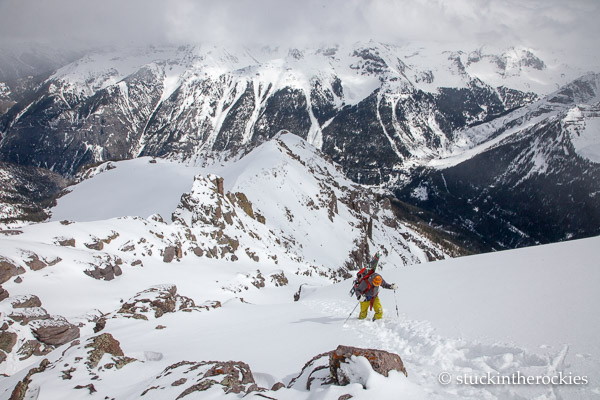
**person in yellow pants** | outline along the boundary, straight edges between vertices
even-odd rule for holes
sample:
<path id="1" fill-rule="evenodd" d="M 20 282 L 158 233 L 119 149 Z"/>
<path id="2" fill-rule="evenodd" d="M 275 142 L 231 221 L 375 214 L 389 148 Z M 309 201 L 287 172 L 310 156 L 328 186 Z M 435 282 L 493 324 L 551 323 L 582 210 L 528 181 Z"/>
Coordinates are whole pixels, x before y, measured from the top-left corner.
<path id="1" fill-rule="evenodd" d="M 359 283 L 357 290 L 357 295 L 360 302 L 361 310 L 359 315 L 359 319 L 366 319 L 370 307 L 375 313 L 373 320 L 381 319 L 383 315 L 383 309 L 380 301 L 378 297 L 380 287 L 393 290 L 397 289 L 397 284 L 389 284 L 383 280 L 380 274 L 373 273 L 373 274 Z"/>

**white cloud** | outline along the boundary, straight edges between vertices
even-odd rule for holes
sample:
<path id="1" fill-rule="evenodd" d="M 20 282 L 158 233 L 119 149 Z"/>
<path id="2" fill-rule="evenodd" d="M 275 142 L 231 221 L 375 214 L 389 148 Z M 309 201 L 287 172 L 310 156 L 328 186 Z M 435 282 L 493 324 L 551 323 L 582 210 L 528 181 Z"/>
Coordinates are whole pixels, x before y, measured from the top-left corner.
<path id="1" fill-rule="evenodd" d="M 535 48 L 558 48 L 569 51 L 576 57 L 598 52 L 600 1 L 594 0 L 316 0 L 293 1 L 289 0 L 175 0 L 171 1 L 151 0 L 62 0 L 44 1 L 22 0 L 0 0 L 0 41 L 7 43 L 34 41 L 69 47 L 139 43 L 184 43 L 205 42 L 295 45 L 314 43 L 351 41 L 371 39 L 395 43 L 410 41 L 420 41 L 488 43 L 499 45 L 523 45 Z"/>

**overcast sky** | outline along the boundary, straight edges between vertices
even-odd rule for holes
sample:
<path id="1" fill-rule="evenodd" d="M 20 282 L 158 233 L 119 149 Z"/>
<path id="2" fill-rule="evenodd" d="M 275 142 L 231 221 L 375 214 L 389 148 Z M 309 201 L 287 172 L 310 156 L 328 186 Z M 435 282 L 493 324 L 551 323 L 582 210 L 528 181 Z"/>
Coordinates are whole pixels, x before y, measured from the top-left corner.
<path id="1" fill-rule="evenodd" d="M 505 45 L 522 45 L 539 49 L 561 48 L 574 55 L 583 56 L 599 52 L 600 22 L 600 0 L 303 0 L 299 1 L 283 0 L 10 0 L 0 0 L 0 45 L 33 42 L 68 48 L 85 48 L 90 46 L 124 44 L 147 44 L 214 42 L 226 44 L 272 44 L 296 46 L 372 39 L 392 43 L 402 43 L 407 41 L 472 42 Z"/>

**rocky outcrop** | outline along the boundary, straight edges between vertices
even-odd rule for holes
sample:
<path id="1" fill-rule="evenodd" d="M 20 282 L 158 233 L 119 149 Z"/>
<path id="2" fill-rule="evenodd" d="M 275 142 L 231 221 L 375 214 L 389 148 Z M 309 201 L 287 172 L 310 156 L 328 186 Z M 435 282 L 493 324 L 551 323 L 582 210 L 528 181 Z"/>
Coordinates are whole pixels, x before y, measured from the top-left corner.
<path id="1" fill-rule="evenodd" d="M 406 370 L 399 355 L 380 350 L 374 349 L 366 349 L 340 345 L 335 350 L 319 354 L 306 363 L 299 375 L 290 381 L 288 388 L 295 387 L 302 390 L 309 390 L 318 386 L 335 385 L 343 386 L 353 383 L 364 383 L 366 376 L 361 376 L 361 371 L 352 364 L 356 357 L 363 357 L 367 360 L 373 371 L 387 377 L 390 371 L 394 370 L 402 373 L 407 376 Z"/>
<path id="2" fill-rule="evenodd" d="M 16 333 L 12 332 L 0 332 L 0 350 L 2 350 L 7 353 L 10 353 L 15 345 L 16 344 L 18 335 Z"/>
<path id="3" fill-rule="evenodd" d="M 90 264 L 90 267 L 84 271 L 85 274 L 95 279 L 99 280 L 103 280 L 110 281 L 114 279 L 118 276 L 122 275 L 122 270 L 119 265 L 123 262 L 120 258 L 108 256 L 104 256 L 102 257 L 97 257 L 99 263 Z"/>
<path id="4" fill-rule="evenodd" d="M 407 372 L 400 357 L 396 354 L 390 353 L 386 351 L 373 349 L 365 349 L 341 345 L 334 351 L 329 353 L 329 371 L 334 383 L 341 386 L 347 385 L 353 382 L 352 374 L 348 374 L 348 369 L 344 367 L 352 357 L 365 357 L 368 361 L 375 372 L 387 377 L 390 371 L 395 370 L 403 373 L 407 377 Z"/>
<path id="5" fill-rule="evenodd" d="M 113 337 L 110 333 L 103 333 L 88 340 L 88 342 L 85 346 L 86 349 L 89 349 L 86 364 L 91 369 L 96 368 L 105 354 L 113 355 L 112 359 L 117 369 L 124 367 L 122 366 L 137 360 L 125 356 L 120 346 L 120 342 Z"/>
<path id="6" fill-rule="evenodd" d="M 79 337 L 80 333 L 79 327 L 76 326 L 70 323 L 64 318 L 54 316 L 50 318 L 41 320 L 37 320 L 31 323 L 31 329 L 34 336 L 39 342 L 50 345 L 59 346 L 67 343 Z"/>
<path id="7" fill-rule="evenodd" d="M 0 349 L 6 353 L 0 352 L 0 362 L 6 359 L 6 354 L 13 354 L 15 359 L 22 361 L 34 356 L 44 356 L 59 346 L 67 343 L 79 337 L 80 333 L 79 327 L 70 323 L 63 317 L 49 314 L 42 306 L 41 300 L 36 295 L 22 295 L 6 299 L 11 306 L 10 310 L 0 320 Z M 18 323 L 22 326 L 16 326 L 14 322 Z"/>
<path id="8" fill-rule="evenodd" d="M 56 243 L 61 246 L 66 247 L 75 247 L 76 243 L 75 239 L 73 238 L 56 238 Z"/>
<path id="9" fill-rule="evenodd" d="M 201 308 L 196 306 L 193 300 L 187 297 L 177 294 L 177 287 L 174 285 L 161 285 L 150 288 L 135 295 L 134 297 L 123 304 L 117 313 L 119 315 L 131 318 L 147 320 L 154 318 L 159 318 L 165 314 L 180 311 L 199 311 Z"/>
<path id="10" fill-rule="evenodd" d="M 39 366 L 31 369 L 29 371 L 23 380 L 19 381 L 13 390 L 9 399 L 10 400 L 23 400 L 27 394 L 28 388 L 31 381 L 31 377 L 35 374 L 44 372 L 50 364 L 49 359 L 43 359 Z"/>
<path id="11" fill-rule="evenodd" d="M 18 322 L 22 325 L 26 325 L 32 321 L 47 319 L 51 317 L 44 308 L 40 307 L 30 307 L 28 308 L 20 308 L 13 311 L 7 316 L 14 321 Z"/>
<path id="12" fill-rule="evenodd" d="M 177 244 L 177 246 L 167 246 L 164 251 L 163 256 L 163 262 L 168 263 L 172 262 L 175 259 L 180 260 L 183 256 L 182 248 L 181 244 Z"/>
<path id="13" fill-rule="evenodd" d="M 201 247 L 194 243 L 189 250 L 199 257 L 222 258 L 236 261 L 240 258 L 236 253 L 240 245 L 239 237 L 232 237 L 230 228 L 234 229 L 241 235 L 249 235 L 252 239 L 260 240 L 260 236 L 250 227 L 249 219 L 265 224 L 265 217 L 255 211 L 244 193 L 239 192 L 233 193 L 223 191 L 223 178 L 211 174 L 207 176 L 197 175 L 194 179 L 194 183 L 191 191 L 182 195 L 180 202 L 172 217 L 173 221 L 186 227 L 203 229 L 202 233 L 208 241 Z M 182 255 L 181 244 L 175 248 L 167 247 L 164 252 L 164 262 L 172 262 L 175 258 L 180 259 Z M 197 238 L 193 237 L 191 241 L 195 242 Z"/>
<path id="14" fill-rule="evenodd" d="M 195 362 L 183 361 L 169 366 L 159 375 L 155 379 L 146 390 L 139 395 L 151 398 L 158 398 L 167 390 L 175 391 L 171 398 L 180 399 L 190 395 L 197 396 L 216 385 L 222 389 L 225 394 L 246 394 L 257 391 L 267 391 L 256 384 L 250 368 L 247 363 L 236 361 L 223 361 Z"/>
<path id="15" fill-rule="evenodd" d="M 0 284 L 6 282 L 12 278 L 12 277 L 24 272 L 23 268 L 16 265 L 10 260 L 4 258 L 0 258 Z"/>
<path id="16" fill-rule="evenodd" d="M 9 297 L 10 296 L 8 291 L 1 286 L 0 287 L 0 301 L 1 301 Z"/>
<path id="17" fill-rule="evenodd" d="M 333 383 L 329 370 L 329 357 L 332 352 L 328 352 L 322 353 L 314 357 L 305 364 L 299 375 L 292 379 L 288 385 L 288 388 L 297 388 L 300 390 L 309 390 L 313 387 L 328 385 Z"/>

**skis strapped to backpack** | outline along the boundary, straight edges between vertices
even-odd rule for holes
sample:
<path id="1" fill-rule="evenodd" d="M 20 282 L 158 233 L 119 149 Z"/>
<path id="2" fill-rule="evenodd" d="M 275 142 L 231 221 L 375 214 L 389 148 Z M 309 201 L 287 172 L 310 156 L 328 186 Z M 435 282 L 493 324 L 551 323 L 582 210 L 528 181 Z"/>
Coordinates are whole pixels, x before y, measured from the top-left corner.
<path id="1" fill-rule="evenodd" d="M 373 258 L 369 267 L 363 267 L 357 274 L 357 278 L 354 280 L 353 285 L 349 293 L 351 297 L 354 296 L 358 287 L 362 281 L 367 280 L 367 283 L 370 276 L 374 274 L 376 269 L 378 265 L 379 258 L 380 256 L 378 251 Z"/>

